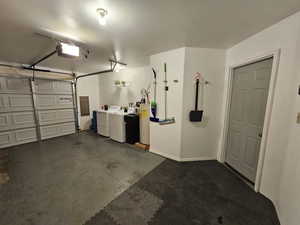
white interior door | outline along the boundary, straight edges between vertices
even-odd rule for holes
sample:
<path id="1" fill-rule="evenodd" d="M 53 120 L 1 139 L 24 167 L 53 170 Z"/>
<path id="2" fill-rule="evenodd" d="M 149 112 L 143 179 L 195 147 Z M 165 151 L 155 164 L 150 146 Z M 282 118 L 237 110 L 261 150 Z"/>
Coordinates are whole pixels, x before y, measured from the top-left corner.
<path id="1" fill-rule="evenodd" d="M 270 80 L 272 68 L 273 58 L 234 69 L 230 112 L 229 121 L 229 130 L 227 139 L 226 156 L 226 162 L 244 176 L 253 182 L 255 181 L 260 145 L 263 131 L 263 127 L 267 101 Z"/>

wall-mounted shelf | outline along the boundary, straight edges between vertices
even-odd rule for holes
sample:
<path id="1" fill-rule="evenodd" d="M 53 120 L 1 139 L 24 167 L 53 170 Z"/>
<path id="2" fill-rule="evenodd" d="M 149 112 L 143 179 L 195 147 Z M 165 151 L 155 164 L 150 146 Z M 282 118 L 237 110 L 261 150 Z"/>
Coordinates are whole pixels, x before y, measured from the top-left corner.
<path id="1" fill-rule="evenodd" d="M 128 87 L 132 84 L 130 82 L 124 81 L 120 81 L 116 80 L 113 85 L 113 86 L 121 88 L 126 87 Z"/>

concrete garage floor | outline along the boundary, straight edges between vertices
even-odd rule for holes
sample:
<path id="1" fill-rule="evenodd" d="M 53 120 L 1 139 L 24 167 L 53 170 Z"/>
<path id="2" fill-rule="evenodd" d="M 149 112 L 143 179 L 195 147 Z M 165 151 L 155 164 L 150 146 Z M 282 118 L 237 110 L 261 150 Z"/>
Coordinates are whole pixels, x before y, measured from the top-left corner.
<path id="1" fill-rule="evenodd" d="M 135 150 L 126 145 L 117 143 L 90 133 L 83 132 L 79 136 L 75 135 L 66 136 L 45 141 L 41 143 L 32 143 L 14 147 L 9 149 L 9 174 L 11 179 L 9 183 L 0 186 L 0 224 L 13 225 L 81 225 L 133 184 L 150 171 L 161 163 L 164 159 L 156 155 Z"/>

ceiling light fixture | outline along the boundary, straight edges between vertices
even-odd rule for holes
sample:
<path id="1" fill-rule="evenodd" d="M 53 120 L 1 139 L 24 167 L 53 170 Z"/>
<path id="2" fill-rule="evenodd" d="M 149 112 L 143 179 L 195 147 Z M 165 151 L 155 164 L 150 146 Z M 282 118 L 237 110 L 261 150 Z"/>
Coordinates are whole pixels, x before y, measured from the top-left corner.
<path id="1" fill-rule="evenodd" d="M 98 20 L 99 24 L 103 26 L 104 26 L 108 23 L 107 22 L 108 11 L 102 8 L 98 8 L 97 10 Z"/>
<path id="2" fill-rule="evenodd" d="M 60 42 L 57 47 L 57 51 L 59 56 L 68 57 L 79 57 L 80 55 L 80 48 L 78 46 L 71 44 L 66 43 L 64 42 Z"/>

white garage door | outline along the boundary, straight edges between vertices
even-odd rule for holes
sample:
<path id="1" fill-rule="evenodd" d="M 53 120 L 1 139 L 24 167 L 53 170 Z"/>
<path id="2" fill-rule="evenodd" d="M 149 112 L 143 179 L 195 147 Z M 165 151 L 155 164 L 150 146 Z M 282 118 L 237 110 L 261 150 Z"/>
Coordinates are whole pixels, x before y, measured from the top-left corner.
<path id="1" fill-rule="evenodd" d="M 34 81 L 33 92 L 32 92 L 30 79 L 26 78 L 0 77 L 0 148 L 12 146 L 25 143 L 37 141 L 40 135 L 41 140 L 64 135 L 75 133 L 75 124 L 72 85 L 71 82 L 65 81 L 60 81 L 41 79 L 37 79 Z M 35 102 L 36 109 L 34 106 Z"/>
<path id="2" fill-rule="evenodd" d="M 74 109 L 72 87 L 72 83 L 65 81 L 60 81 L 41 79 L 36 79 L 35 81 L 36 103 L 38 118 L 40 126 L 41 140 L 59 136 L 75 133 L 75 128 Z"/>
<path id="3" fill-rule="evenodd" d="M 37 141 L 37 133 L 33 106 L 33 102 L 31 88 L 29 79 L 14 78 L 0 77 L 0 148 L 8 147 L 11 146 L 30 142 Z"/>

